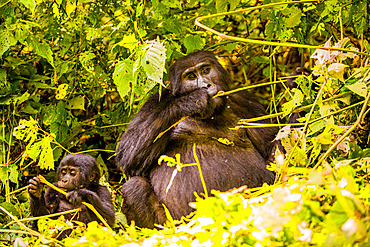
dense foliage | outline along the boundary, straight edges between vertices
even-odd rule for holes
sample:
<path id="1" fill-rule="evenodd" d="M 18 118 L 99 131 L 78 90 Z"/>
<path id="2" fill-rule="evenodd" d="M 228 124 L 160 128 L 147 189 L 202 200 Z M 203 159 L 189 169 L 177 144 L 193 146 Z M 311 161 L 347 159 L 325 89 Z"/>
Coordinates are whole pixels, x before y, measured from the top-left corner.
<path id="1" fill-rule="evenodd" d="M 369 245 L 370 178 L 368 174 L 370 161 L 369 108 L 370 51 L 369 4 L 366 0 L 297 1 L 279 4 L 285 1 L 227 0 L 178 1 L 174 0 L 153 1 L 33 0 L 0 0 L 0 149 L 0 179 L 1 183 L 0 204 L 0 245 L 31 246 L 45 245 L 118 246 L 125 244 L 151 246 L 177 244 L 200 246 L 223 245 L 230 246 L 294 246 L 364 246 Z M 214 51 L 231 74 L 238 89 L 252 90 L 267 107 L 275 124 L 283 128 L 278 136 L 287 152 L 284 157 L 277 152 L 277 163 L 270 165 L 278 173 L 275 185 L 254 189 L 243 188 L 223 193 L 195 202 L 196 213 L 179 226 L 171 221 L 161 230 L 138 229 L 133 225 L 128 226 L 120 212 L 119 186 L 122 175 L 115 167 L 112 159 L 119 136 L 148 95 L 166 85 L 166 70 L 173 60 L 183 55 L 202 49 Z M 117 227 L 112 230 L 90 223 L 87 228 L 79 227 L 64 242 L 57 242 L 54 238 L 58 229 L 70 226 L 70 222 L 56 221 L 45 218 L 39 221 L 40 234 L 30 230 L 28 205 L 27 180 L 41 173 L 52 183 L 55 178 L 54 167 L 65 154 L 85 151 L 96 158 L 104 176 L 101 182 L 111 187 L 117 214 Z M 298 79 L 298 88 L 289 91 L 285 84 L 287 75 L 297 66 L 309 67 L 314 74 Z M 283 124 L 293 111 L 306 113 L 295 128 Z M 236 128 L 258 127 L 250 120 L 242 119 Z M 208 31 L 193 24 L 197 17 L 207 17 L 200 21 Z M 263 82 L 265 86 L 254 87 Z"/>

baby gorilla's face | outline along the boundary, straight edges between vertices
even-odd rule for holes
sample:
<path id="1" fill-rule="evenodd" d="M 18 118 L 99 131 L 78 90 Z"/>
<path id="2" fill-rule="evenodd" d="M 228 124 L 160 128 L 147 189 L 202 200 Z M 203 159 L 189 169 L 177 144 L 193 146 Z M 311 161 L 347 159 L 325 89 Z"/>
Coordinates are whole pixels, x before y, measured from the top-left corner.
<path id="1" fill-rule="evenodd" d="M 82 184 L 80 183 L 81 179 L 81 172 L 79 168 L 80 167 L 78 167 L 67 165 L 60 167 L 60 172 L 58 175 L 58 186 L 66 191 L 70 191 L 78 189 Z"/>

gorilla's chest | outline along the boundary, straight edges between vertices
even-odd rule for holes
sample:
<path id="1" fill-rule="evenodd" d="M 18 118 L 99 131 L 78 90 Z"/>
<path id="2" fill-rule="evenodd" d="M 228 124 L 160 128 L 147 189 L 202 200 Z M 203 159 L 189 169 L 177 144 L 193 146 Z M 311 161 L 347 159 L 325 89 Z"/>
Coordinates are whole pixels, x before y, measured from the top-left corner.
<path id="1" fill-rule="evenodd" d="M 178 149 L 179 152 L 183 151 L 185 147 L 193 144 L 210 146 L 214 148 L 218 146 L 237 146 L 246 148 L 250 148 L 252 145 L 244 129 L 238 130 L 238 131 L 230 129 L 237 125 L 237 121 L 231 121 L 228 119 L 221 119 L 221 117 L 217 117 L 204 120 L 201 120 L 189 117 L 174 126 L 171 133 L 170 143 L 168 146 L 167 151 Z"/>

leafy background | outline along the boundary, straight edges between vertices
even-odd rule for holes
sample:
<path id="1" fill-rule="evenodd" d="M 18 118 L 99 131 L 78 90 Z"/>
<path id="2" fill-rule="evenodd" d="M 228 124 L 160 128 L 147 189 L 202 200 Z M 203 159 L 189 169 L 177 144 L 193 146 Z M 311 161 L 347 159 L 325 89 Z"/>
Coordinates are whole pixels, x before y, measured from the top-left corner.
<path id="1" fill-rule="evenodd" d="M 1 245 L 53 245 L 56 227 L 64 222 L 44 219 L 41 229 L 42 237 L 29 231 L 28 197 L 26 187 L 28 179 L 40 173 L 52 183 L 55 179 L 54 168 L 66 153 L 86 152 L 96 158 L 104 176 L 101 182 L 109 186 L 112 192 L 117 215 L 117 227 L 110 231 L 94 224 L 76 229 L 71 237 L 59 244 L 68 246 L 80 241 L 79 245 L 91 246 L 93 242 L 105 246 L 117 246 L 127 243 L 150 246 L 175 244 L 200 245 L 240 245 L 265 246 L 272 245 L 365 246 L 369 240 L 369 205 L 370 189 L 368 173 L 370 152 L 369 147 L 368 87 L 370 75 L 368 63 L 370 48 L 369 41 L 369 3 L 364 0 L 295 1 L 289 4 L 253 9 L 247 8 L 285 1 L 204 0 L 198 1 L 138 1 L 0 0 L 0 120 L 0 178 L 1 182 L 0 205 Z M 114 151 L 121 133 L 148 96 L 167 84 L 167 68 L 175 59 L 200 49 L 212 50 L 232 76 L 236 88 L 251 90 L 265 106 L 275 124 L 284 123 L 296 106 L 307 114 L 297 130 L 288 129 L 279 137 L 288 152 L 283 160 L 271 165 L 278 173 L 277 184 L 250 190 L 231 191 L 197 202 L 197 211 L 192 219 L 175 228 L 171 221 L 162 231 L 141 229 L 125 225 L 124 216 L 119 213 L 122 200 L 118 191 L 125 178 L 113 162 Z M 315 75 L 300 79 L 298 89 L 290 90 L 285 86 L 286 78 L 297 66 L 310 68 Z M 210 33 L 194 24 L 195 18 L 225 12 L 226 14 L 209 17 L 201 22 L 210 28 L 236 38 L 228 38 Z M 318 45 L 323 46 L 330 39 L 329 45 L 345 49 L 338 53 L 320 51 L 310 59 Z M 353 57 L 349 51 L 358 48 L 357 56 Z M 249 121 L 240 122 L 240 127 L 248 127 Z M 232 13 L 240 8 L 249 11 Z M 237 38 L 247 38 L 255 41 L 251 42 Z M 277 46 L 265 42 L 279 42 Z M 265 86 L 252 87 L 263 82 Z"/>

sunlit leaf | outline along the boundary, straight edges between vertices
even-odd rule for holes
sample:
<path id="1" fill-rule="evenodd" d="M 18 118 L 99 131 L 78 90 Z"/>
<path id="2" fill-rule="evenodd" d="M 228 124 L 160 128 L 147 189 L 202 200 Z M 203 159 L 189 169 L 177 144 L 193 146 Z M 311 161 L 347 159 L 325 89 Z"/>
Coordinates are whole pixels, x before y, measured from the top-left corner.
<path id="1" fill-rule="evenodd" d="M 76 109 L 85 110 L 85 97 L 83 96 L 78 96 L 76 97 L 71 99 L 66 102 L 66 108 L 69 109 Z"/>
<path id="2" fill-rule="evenodd" d="M 291 90 L 293 91 L 291 92 L 295 92 L 294 93 L 293 99 L 283 104 L 283 112 L 284 112 L 283 116 L 286 116 L 291 113 L 293 109 L 299 106 L 300 106 L 303 101 L 304 96 L 300 90 L 295 88 Z"/>
<path id="3" fill-rule="evenodd" d="M 12 46 L 16 44 L 17 41 L 11 33 L 6 29 L 1 30 L 0 28 L 0 57 Z"/>
<path id="4" fill-rule="evenodd" d="M 88 72 L 93 73 L 94 71 L 94 65 L 93 60 L 96 56 L 93 52 L 89 51 L 87 51 L 80 54 L 79 59 L 82 65 Z"/>
<path id="5" fill-rule="evenodd" d="M 166 50 L 166 49 L 163 44 L 156 41 L 148 41 L 145 46 L 145 52 L 144 57 L 142 61 L 142 65 L 146 74 L 148 78 L 164 86 L 163 81 L 163 74 L 165 70 Z"/>
<path id="6" fill-rule="evenodd" d="M 117 46 L 122 46 L 130 50 L 131 53 L 137 46 L 138 48 L 138 41 L 133 33 L 123 36 L 122 40 L 114 45 L 112 48 L 112 49 Z"/>
<path id="7" fill-rule="evenodd" d="M 292 6 L 294 7 L 290 7 L 289 9 L 291 12 L 288 17 L 284 18 L 286 23 L 287 27 L 293 27 L 297 26 L 300 22 L 302 20 L 300 20 L 303 15 L 303 14 L 299 8 Z"/>
<path id="8" fill-rule="evenodd" d="M 205 45 L 205 39 L 201 38 L 201 36 L 197 35 L 188 35 L 183 41 L 185 46 L 187 50 L 187 53 L 191 53 L 196 50 L 202 50 Z"/>
<path id="9" fill-rule="evenodd" d="M 346 85 L 346 87 L 355 93 L 363 97 L 366 97 L 368 88 L 367 87 L 366 82 L 365 84 L 364 80 L 359 80 L 359 81 L 351 85 Z"/>
<path id="10" fill-rule="evenodd" d="M 26 40 L 27 46 L 28 46 L 33 48 L 33 52 L 34 52 L 38 55 L 44 58 L 53 66 L 54 66 L 54 62 L 53 53 L 51 49 L 49 44 L 45 42 L 41 42 L 36 39 L 32 36 L 31 36 Z"/>
<path id="11" fill-rule="evenodd" d="M 31 118 L 29 121 L 25 120 L 20 120 L 20 124 L 13 129 L 13 134 L 16 138 L 25 142 L 31 141 L 29 142 L 32 143 L 37 139 L 37 133 L 39 129 L 36 121 Z"/>
<path id="12" fill-rule="evenodd" d="M 10 171 L 9 178 L 13 183 L 18 184 L 19 180 L 19 169 L 18 165 L 14 164 L 10 165 Z"/>
<path id="13" fill-rule="evenodd" d="M 341 80 L 339 81 L 344 81 L 344 78 L 343 78 L 346 65 L 339 63 L 333 63 L 328 67 L 328 71 L 329 75 L 330 75 L 334 78 Z"/>
<path id="14" fill-rule="evenodd" d="M 36 7 L 36 1 L 34 0 L 20 0 L 20 2 L 24 4 L 24 6 L 31 10 L 33 13 Z"/>
<path id="15" fill-rule="evenodd" d="M 137 80 L 136 76 L 134 74 L 134 62 L 128 59 L 125 60 L 120 62 L 116 64 L 115 69 L 113 75 L 113 81 L 117 87 L 118 93 L 120 94 L 121 98 L 124 98 L 129 92 L 133 85 L 135 85 Z"/>
<path id="16" fill-rule="evenodd" d="M 53 151 L 50 145 L 50 142 L 53 140 L 48 136 L 42 139 L 42 145 L 41 152 L 39 162 L 40 169 L 45 169 L 49 170 L 50 169 L 54 169 L 54 162 Z"/>

